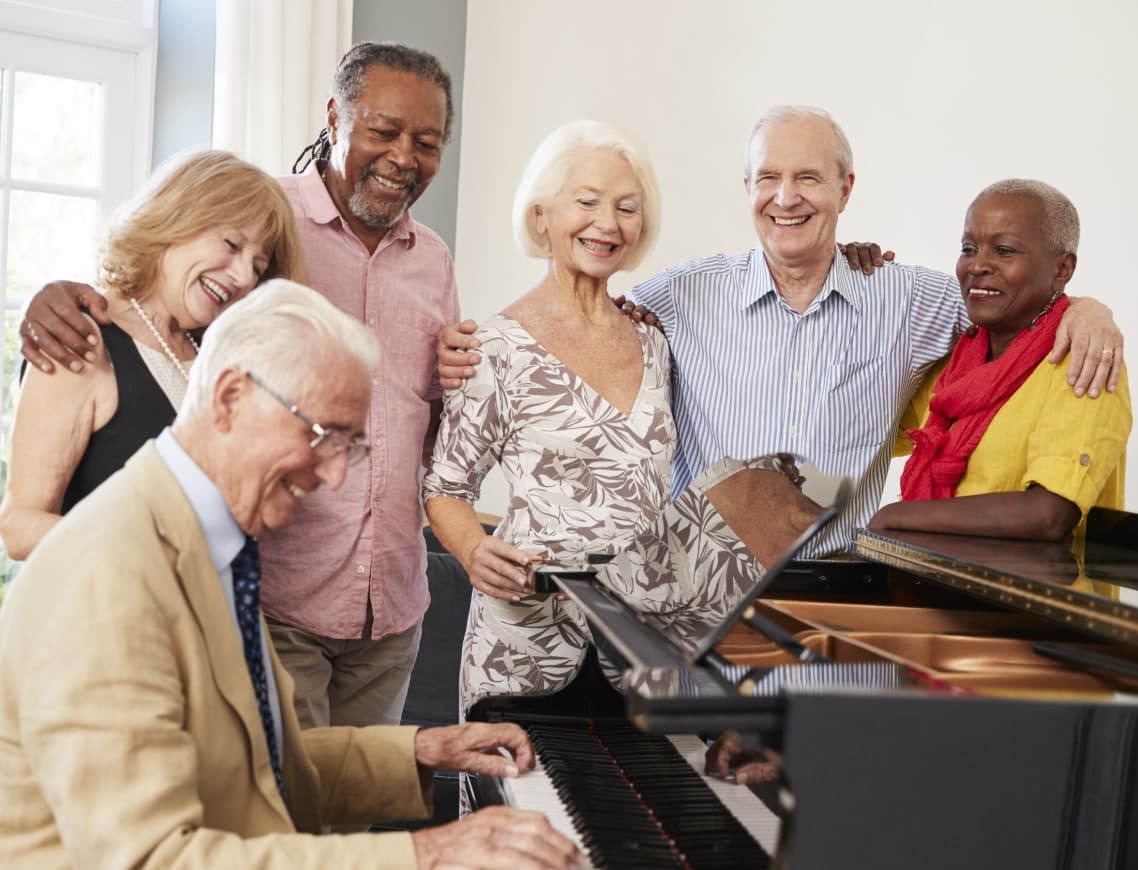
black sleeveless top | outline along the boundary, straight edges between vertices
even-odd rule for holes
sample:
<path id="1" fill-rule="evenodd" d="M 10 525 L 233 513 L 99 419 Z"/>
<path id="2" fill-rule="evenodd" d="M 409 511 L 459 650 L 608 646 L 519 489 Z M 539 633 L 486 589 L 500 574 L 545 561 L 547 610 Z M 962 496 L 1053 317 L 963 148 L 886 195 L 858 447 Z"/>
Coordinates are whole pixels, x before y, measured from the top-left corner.
<path id="1" fill-rule="evenodd" d="M 117 408 L 111 419 L 102 427 L 94 432 L 63 496 L 62 507 L 63 514 L 120 468 L 148 440 L 155 437 L 174 420 L 176 413 L 170 401 L 152 376 L 131 337 L 115 325 L 99 326 L 114 373 L 118 396 Z"/>

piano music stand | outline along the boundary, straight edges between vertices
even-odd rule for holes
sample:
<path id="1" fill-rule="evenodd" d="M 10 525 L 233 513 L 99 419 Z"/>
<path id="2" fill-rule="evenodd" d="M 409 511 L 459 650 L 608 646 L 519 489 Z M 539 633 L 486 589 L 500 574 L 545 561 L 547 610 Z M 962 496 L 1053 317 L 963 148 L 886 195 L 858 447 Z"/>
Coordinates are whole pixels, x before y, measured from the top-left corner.
<path id="1" fill-rule="evenodd" d="M 715 652 L 715 648 L 741 620 L 803 662 L 824 661 L 820 654 L 802 645 L 790 633 L 755 612 L 753 605 L 848 503 L 853 488 L 851 479 L 828 478 L 827 482 L 835 487 L 832 500 L 765 571 L 752 587 L 694 648 L 686 650 L 595 582 L 595 570 L 550 574 L 551 578 L 582 610 L 589 621 L 628 662 L 631 670 L 642 673 L 668 671 L 683 675 L 689 689 L 703 697 L 721 697 L 732 706 L 731 715 L 743 715 L 730 700 L 746 696 L 739 687 L 754 672 L 732 665 Z M 728 518 L 723 520 L 743 539 Z M 713 667 L 697 667 L 706 663 Z"/>

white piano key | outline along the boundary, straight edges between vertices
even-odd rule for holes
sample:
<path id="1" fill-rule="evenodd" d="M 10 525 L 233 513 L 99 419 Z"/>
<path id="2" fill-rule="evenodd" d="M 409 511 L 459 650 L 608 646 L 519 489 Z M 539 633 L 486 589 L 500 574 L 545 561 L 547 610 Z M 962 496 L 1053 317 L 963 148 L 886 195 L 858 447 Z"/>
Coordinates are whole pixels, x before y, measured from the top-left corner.
<path id="1" fill-rule="evenodd" d="M 595 870 L 595 866 L 590 860 L 581 835 L 574 826 L 571 816 L 545 770 L 540 757 L 535 756 L 535 765 L 533 769 L 515 777 L 501 778 L 500 783 L 504 799 L 511 806 L 543 813 L 554 828 L 574 842 L 583 856 L 582 870 Z"/>
<path id="2" fill-rule="evenodd" d="M 781 823 L 780 819 L 747 787 L 708 776 L 703 774 L 706 749 L 704 742 L 695 735 L 670 735 L 668 739 L 693 769 L 700 773 L 704 782 L 728 810 L 763 848 L 771 857 L 775 855 Z"/>

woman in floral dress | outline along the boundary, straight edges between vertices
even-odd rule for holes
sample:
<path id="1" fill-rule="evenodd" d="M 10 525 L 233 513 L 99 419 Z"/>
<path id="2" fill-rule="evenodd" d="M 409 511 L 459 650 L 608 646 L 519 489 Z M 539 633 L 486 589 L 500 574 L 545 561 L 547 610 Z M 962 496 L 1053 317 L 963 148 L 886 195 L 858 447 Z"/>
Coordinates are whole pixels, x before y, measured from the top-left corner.
<path id="1" fill-rule="evenodd" d="M 475 589 L 464 644 L 460 694 L 464 713 L 479 698 L 494 695 L 549 695 L 567 686 L 580 669 L 591 638 L 578 608 L 556 595 L 531 595 L 528 565 L 536 554 L 559 558 L 578 554 L 622 551 L 651 530 L 667 504 L 675 439 L 669 391 L 670 356 L 662 333 L 624 317 L 608 296 L 610 276 L 642 261 L 659 232 L 659 195 L 654 173 L 643 152 L 620 131 L 599 123 L 579 120 L 557 129 L 536 150 L 523 176 L 514 204 L 515 235 L 525 253 L 549 260 L 545 275 L 529 292 L 483 324 L 478 334 L 483 362 L 461 388 L 448 393 L 431 469 L 424 482 L 425 507 L 437 536 L 464 566 Z M 634 606 L 668 610 L 667 576 L 603 571 L 600 578 Z M 511 492 L 504 519 L 492 535 L 484 533 L 473 508 L 484 476 L 496 462 L 502 467 Z"/>

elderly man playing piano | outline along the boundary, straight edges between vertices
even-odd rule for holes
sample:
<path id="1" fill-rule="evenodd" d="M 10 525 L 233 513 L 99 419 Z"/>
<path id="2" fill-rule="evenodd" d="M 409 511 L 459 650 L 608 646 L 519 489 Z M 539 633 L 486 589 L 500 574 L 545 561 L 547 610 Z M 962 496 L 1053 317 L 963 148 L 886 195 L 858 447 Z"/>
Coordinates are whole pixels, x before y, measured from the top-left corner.
<path id="1" fill-rule="evenodd" d="M 532 747 L 518 726 L 481 724 L 422 730 L 392 726 L 300 729 L 291 701 L 292 682 L 269 645 L 259 606 L 259 565 L 254 538 L 287 525 L 303 497 L 323 484 L 335 490 L 367 448 L 362 439 L 377 348 L 364 327 L 312 290 L 275 280 L 217 318 L 192 369 L 185 402 L 174 423 L 54 527 L 26 564 L 0 612 L 0 867 L 462 867 L 567 868 L 577 864 L 577 849 L 536 813 L 498 807 L 446 826 L 406 833 L 317 836 L 324 825 L 425 816 L 431 808 L 431 769 L 459 768 L 509 776 L 534 765 Z"/>

